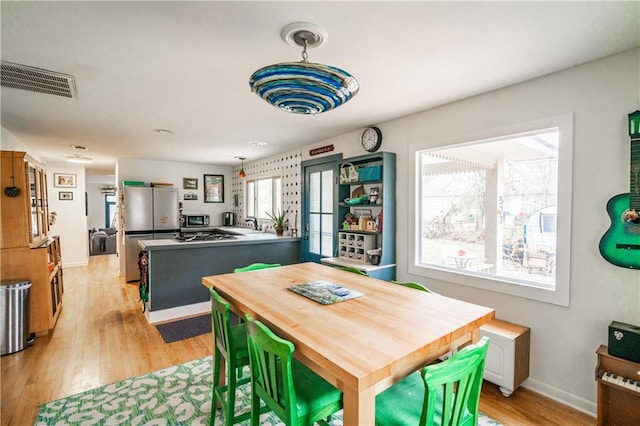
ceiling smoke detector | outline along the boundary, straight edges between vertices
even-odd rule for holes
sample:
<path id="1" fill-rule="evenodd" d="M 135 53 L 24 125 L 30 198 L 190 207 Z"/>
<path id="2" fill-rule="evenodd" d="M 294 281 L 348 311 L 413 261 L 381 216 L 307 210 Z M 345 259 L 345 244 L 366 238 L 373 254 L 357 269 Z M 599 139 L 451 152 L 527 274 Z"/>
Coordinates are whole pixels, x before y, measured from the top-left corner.
<path id="1" fill-rule="evenodd" d="M 77 98 L 77 91 L 74 76 L 25 65 L 13 63 L 5 61 L 0 61 L 0 80 L 1 86 L 15 89 L 24 90 L 70 98 Z"/>

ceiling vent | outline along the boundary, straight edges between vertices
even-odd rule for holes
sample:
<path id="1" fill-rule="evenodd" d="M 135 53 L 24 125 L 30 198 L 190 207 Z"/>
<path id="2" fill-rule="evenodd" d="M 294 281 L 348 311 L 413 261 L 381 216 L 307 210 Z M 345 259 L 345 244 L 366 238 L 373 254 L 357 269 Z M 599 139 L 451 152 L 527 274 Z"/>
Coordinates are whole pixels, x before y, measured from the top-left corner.
<path id="1" fill-rule="evenodd" d="M 77 93 L 74 76 L 14 63 L 1 61 L 1 70 L 0 74 L 1 86 L 16 89 L 32 91 L 70 98 L 77 98 Z"/>

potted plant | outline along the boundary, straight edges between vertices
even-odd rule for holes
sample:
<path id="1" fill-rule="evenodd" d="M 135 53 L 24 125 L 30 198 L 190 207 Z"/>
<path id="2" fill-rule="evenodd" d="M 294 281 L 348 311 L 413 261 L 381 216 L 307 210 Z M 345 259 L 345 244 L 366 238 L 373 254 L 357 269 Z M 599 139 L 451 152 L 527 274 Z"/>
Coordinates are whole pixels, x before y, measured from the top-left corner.
<path id="1" fill-rule="evenodd" d="M 286 211 L 274 211 L 266 213 L 273 223 L 275 231 L 276 231 L 276 235 L 281 236 L 283 235 L 284 226 L 288 225 L 288 220 L 287 216 L 288 210 Z"/>

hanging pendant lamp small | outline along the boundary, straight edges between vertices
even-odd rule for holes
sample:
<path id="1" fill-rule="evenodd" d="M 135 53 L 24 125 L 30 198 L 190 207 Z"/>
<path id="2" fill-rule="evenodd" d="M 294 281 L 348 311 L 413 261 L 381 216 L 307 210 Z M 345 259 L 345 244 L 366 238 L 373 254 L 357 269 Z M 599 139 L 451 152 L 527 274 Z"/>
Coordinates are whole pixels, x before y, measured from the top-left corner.
<path id="1" fill-rule="evenodd" d="M 246 176 L 246 174 L 243 167 L 244 159 L 245 161 L 246 157 L 234 157 L 241 160 L 241 169 L 238 175 L 238 176 L 240 179 L 244 179 Z"/>
<path id="2" fill-rule="evenodd" d="M 345 103 L 358 93 L 359 83 L 351 74 L 337 67 L 316 63 L 308 62 L 307 48 L 316 47 L 323 43 L 324 39 L 322 31 L 312 24 L 306 23 L 296 23 L 289 25 L 283 29 L 282 36 L 289 44 L 293 44 L 303 47 L 301 62 L 287 62 L 270 65 L 259 69 L 252 74 L 249 81 L 250 89 L 267 102 L 285 111 L 300 114 L 317 114 L 337 108 Z"/>

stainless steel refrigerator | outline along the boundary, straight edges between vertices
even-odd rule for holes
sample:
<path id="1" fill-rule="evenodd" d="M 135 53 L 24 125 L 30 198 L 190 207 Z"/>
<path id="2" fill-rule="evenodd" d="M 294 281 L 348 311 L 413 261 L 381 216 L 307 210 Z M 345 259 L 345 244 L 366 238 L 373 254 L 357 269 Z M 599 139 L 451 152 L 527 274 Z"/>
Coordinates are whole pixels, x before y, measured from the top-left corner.
<path id="1" fill-rule="evenodd" d="M 163 239 L 170 239 L 179 236 L 179 197 L 177 188 L 136 186 L 126 186 L 124 190 L 124 225 L 125 247 L 125 275 L 126 281 L 134 281 L 139 279 L 138 255 L 141 250 L 138 244 L 138 240 Z"/>

